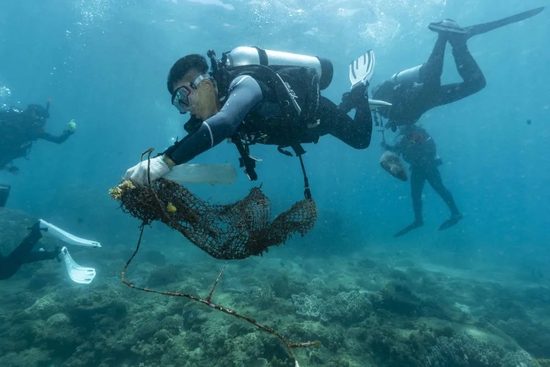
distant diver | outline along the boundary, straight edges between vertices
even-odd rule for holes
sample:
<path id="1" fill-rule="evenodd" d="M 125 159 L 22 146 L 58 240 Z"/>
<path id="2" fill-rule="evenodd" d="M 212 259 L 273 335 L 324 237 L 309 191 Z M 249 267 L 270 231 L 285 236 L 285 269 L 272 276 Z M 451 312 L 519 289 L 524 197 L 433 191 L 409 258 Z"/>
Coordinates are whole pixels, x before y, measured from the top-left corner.
<path id="1" fill-rule="evenodd" d="M 437 153 L 436 146 L 433 138 L 420 126 L 414 124 L 412 125 L 402 125 L 399 129 L 399 141 L 393 146 L 389 145 L 383 142 L 382 147 L 389 151 L 402 156 L 406 162 L 410 163 L 411 178 L 410 182 L 411 188 L 411 194 L 414 216 L 414 222 L 396 233 L 394 237 L 402 236 L 410 231 L 423 225 L 422 208 L 422 191 L 426 180 L 442 199 L 448 207 L 451 213 L 450 217 L 440 225 L 439 230 L 443 230 L 455 225 L 462 219 L 462 215 L 459 211 L 456 205 L 453 197 L 449 190 L 444 186 L 438 167 L 442 163 Z"/>
<path id="2" fill-rule="evenodd" d="M 399 72 L 373 89 L 373 99 L 385 101 L 391 103 L 391 107 L 378 109 L 377 113 L 388 120 L 385 126 L 395 131 L 398 126 L 416 123 L 425 112 L 436 107 L 454 102 L 476 93 L 483 89 L 486 84 L 485 77 L 467 47 L 467 40 L 474 36 L 517 22 L 527 19 L 543 11 L 544 7 L 540 7 L 535 9 L 498 20 L 462 28 L 454 21 L 449 19 L 429 24 L 428 28 L 439 34 L 430 57 L 426 63 Z M 453 55 L 458 72 L 463 82 L 441 85 L 441 78 L 443 67 L 445 49 L 447 42 L 451 45 Z"/>

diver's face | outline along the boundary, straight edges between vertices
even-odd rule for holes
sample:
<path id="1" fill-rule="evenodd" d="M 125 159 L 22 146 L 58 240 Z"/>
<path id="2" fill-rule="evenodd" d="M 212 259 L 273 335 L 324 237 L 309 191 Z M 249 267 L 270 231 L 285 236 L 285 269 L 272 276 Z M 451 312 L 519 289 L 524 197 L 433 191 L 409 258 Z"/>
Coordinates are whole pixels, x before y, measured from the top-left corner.
<path id="1" fill-rule="evenodd" d="M 202 79 L 199 71 L 192 70 L 184 75 L 184 77 L 174 84 L 175 97 L 173 95 L 173 104 L 178 103 L 177 96 L 178 92 L 185 92 L 186 98 L 185 104 L 183 108 L 197 118 L 203 121 L 211 117 L 219 111 L 219 101 L 217 97 L 217 92 L 213 81 L 209 78 L 203 76 Z"/>

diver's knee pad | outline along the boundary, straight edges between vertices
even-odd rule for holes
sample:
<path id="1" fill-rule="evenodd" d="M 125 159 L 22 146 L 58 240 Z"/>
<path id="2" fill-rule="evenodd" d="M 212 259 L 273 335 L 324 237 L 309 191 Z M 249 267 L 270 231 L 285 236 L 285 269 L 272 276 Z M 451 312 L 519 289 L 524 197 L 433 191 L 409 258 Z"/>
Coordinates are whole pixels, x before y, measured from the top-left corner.
<path id="1" fill-rule="evenodd" d="M 9 196 L 10 188 L 12 188 L 8 185 L 0 184 L 0 207 L 4 207 L 6 203 Z"/>
<path id="2" fill-rule="evenodd" d="M 399 72 L 398 72 L 393 75 L 390 79 L 395 85 L 407 83 L 418 83 L 420 80 L 420 71 L 422 64 Z"/>

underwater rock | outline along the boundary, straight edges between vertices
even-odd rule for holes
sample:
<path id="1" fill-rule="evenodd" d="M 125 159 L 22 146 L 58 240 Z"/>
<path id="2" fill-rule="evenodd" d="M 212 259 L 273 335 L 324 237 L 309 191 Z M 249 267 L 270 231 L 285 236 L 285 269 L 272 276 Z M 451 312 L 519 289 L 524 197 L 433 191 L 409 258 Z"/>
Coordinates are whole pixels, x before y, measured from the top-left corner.
<path id="1" fill-rule="evenodd" d="M 394 313 L 407 316 L 418 315 L 422 305 L 422 300 L 411 292 L 409 288 L 402 284 L 396 283 L 390 283 L 381 292 L 381 298 L 375 301 L 374 304 L 375 308 L 381 308 Z"/>
<path id="2" fill-rule="evenodd" d="M 32 306 L 28 307 L 24 312 L 29 316 L 33 318 L 47 319 L 51 316 L 57 313 L 61 310 L 61 306 L 54 298 L 54 294 L 47 294 L 42 297 L 37 299 Z"/>
<path id="3" fill-rule="evenodd" d="M 146 261 L 154 265 L 159 266 L 165 266 L 167 262 L 166 256 L 159 251 L 149 250 L 150 251 L 146 251 L 142 254 L 140 254 L 145 260 Z"/>

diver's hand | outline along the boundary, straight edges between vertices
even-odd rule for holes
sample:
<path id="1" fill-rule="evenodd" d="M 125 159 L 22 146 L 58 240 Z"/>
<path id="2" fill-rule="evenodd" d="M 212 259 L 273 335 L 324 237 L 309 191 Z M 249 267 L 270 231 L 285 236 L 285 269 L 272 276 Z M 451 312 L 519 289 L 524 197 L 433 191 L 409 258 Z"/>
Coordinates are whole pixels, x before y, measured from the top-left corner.
<path id="1" fill-rule="evenodd" d="M 132 181 L 136 185 L 142 186 L 148 183 L 148 162 L 149 161 L 145 160 L 127 170 L 123 179 Z M 150 166 L 149 170 L 151 182 L 160 178 L 169 172 L 171 168 L 166 162 L 162 155 L 154 158 L 150 159 Z"/>
<path id="2" fill-rule="evenodd" d="M 76 129 L 76 123 L 74 119 L 71 119 L 67 124 L 67 131 L 72 134 L 75 133 Z"/>

